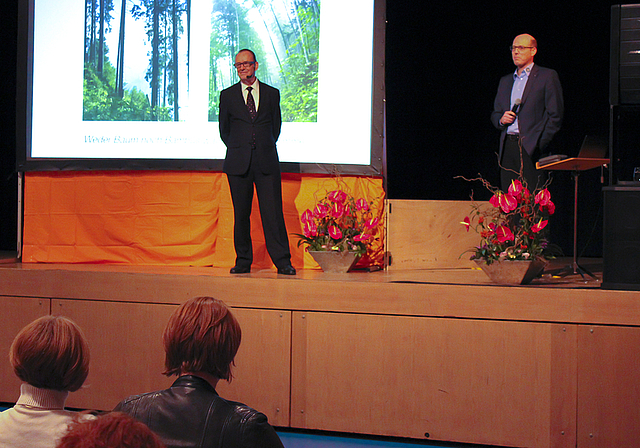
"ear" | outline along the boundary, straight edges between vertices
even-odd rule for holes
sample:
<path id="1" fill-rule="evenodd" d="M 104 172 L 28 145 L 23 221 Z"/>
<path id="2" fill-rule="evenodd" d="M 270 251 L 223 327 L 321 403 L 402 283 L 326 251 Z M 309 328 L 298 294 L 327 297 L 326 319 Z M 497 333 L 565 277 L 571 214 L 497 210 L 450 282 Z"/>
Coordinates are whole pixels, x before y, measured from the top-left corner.
<path id="1" fill-rule="evenodd" d="M 535 47 L 531 49 L 532 55 L 533 58 L 535 56 L 537 52 L 537 48 Z"/>
<path id="2" fill-rule="evenodd" d="M 259 63 L 256 61 L 254 65 L 254 70 L 257 70 L 259 66 Z"/>

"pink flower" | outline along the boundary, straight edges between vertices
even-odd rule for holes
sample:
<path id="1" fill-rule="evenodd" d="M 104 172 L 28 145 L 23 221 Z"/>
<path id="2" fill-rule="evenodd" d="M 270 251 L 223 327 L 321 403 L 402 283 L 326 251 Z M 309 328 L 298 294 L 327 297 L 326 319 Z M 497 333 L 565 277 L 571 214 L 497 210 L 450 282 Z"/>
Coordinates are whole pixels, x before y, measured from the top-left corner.
<path id="1" fill-rule="evenodd" d="M 536 233 L 542 230 L 547 225 L 548 221 L 548 220 L 539 219 L 541 220 L 536 224 L 531 227 L 531 230 Z"/>
<path id="2" fill-rule="evenodd" d="M 333 225 L 328 227 L 328 231 L 331 238 L 338 240 L 342 238 L 342 232 L 337 226 Z"/>
<path id="3" fill-rule="evenodd" d="M 356 201 L 356 209 L 360 211 L 368 211 L 369 209 L 369 205 L 367 201 L 363 198 L 361 198 Z"/>
<path id="4" fill-rule="evenodd" d="M 371 218 L 365 221 L 364 224 L 368 229 L 372 229 L 377 226 L 379 222 L 379 218 L 375 217 L 377 218 Z"/>
<path id="5" fill-rule="evenodd" d="M 538 192 L 535 197 L 535 202 L 536 204 L 540 204 L 542 206 L 546 206 L 550 201 L 550 193 L 547 188 Z"/>
<path id="6" fill-rule="evenodd" d="M 367 240 L 372 236 L 369 234 L 362 233 L 355 236 L 353 238 L 354 241 L 359 241 L 363 242 Z"/>
<path id="7" fill-rule="evenodd" d="M 496 229 L 496 235 L 497 241 L 501 243 L 514 240 L 514 236 L 512 232 L 508 227 L 502 225 Z"/>
<path id="8" fill-rule="evenodd" d="M 517 201 L 515 197 L 509 193 L 505 194 L 504 193 L 499 195 L 499 203 L 501 208 L 504 213 L 509 213 L 517 208 Z"/>
<path id="9" fill-rule="evenodd" d="M 555 210 L 555 204 L 551 201 L 549 200 L 546 206 L 546 209 L 550 215 L 554 214 Z"/>
<path id="10" fill-rule="evenodd" d="M 322 219 L 328 215 L 329 209 L 326 205 L 319 203 L 317 203 L 313 211 L 313 216 L 318 219 Z"/>
<path id="11" fill-rule="evenodd" d="M 514 196 L 518 196 L 523 190 L 523 186 L 520 180 L 512 180 L 511 184 L 509 185 L 508 192 Z"/>
<path id="12" fill-rule="evenodd" d="M 313 212 L 312 214 L 311 210 L 308 209 L 302 214 L 301 218 L 301 222 L 304 223 L 312 222 L 313 220 Z"/>
<path id="13" fill-rule="evenodd" d="M 318 235 L 316 222 L 312 221 L 305 222 L 303 232 L 306 238 L 315 237 Z"/>
<path id="14" fill-rule="evenodd" d="M 327 196 L 330 201 L 340 203 L 344 203 L 347 197 L 346 193 L 340 190 L 335 190 L 331 192 Z"/>
<path id="15" fill-rule="evenodd" d="M 338 202 L 334 202 L 332 205 L 331 210 L 331 216 L 336 219 L 338 219 L 344 215 L 345 213 L 345 205 L 342 203 Z"/>
<path id="16" fill-rule="evenodd" d="M 464 225 L 466 226 L 467 233 L 468 231 L 469 233 L 470 225 L 470 219 L 467 215 L 467 217 L 465 217 L 463 222 L 460 223 Z"/>

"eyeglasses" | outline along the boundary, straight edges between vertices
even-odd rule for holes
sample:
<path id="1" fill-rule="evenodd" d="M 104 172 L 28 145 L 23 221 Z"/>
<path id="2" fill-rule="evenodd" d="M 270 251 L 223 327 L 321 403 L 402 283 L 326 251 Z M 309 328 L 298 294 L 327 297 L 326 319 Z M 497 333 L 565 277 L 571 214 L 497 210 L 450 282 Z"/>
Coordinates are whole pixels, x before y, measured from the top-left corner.
<path id="1" fill-rule="evenodd" d="M 525 50 L 526 49 L 531 49 L 535 47 L 531 46 L 513 46 L 513 45 L 509 47 L 511 52 L 517 52 L 515 51 L 521 52 Z"/>
<path id="2" fill-rule="evenodd" d="M 255 61 L 250 61 L 252 62 L 238 62 L 233 64 L 236 69 L 245 68 L 247 68 L 255 64 Z"/>

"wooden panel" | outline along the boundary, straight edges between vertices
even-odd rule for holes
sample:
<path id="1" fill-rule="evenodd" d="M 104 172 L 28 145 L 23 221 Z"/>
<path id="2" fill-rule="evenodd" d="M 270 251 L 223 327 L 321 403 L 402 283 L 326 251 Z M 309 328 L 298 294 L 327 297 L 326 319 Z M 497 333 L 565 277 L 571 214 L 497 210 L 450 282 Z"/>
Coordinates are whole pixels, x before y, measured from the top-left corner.
<path id="1" fill-rule="evenodd" d="M 640 328 L 623 327 L 580 326 L 578 344 L 578 368 L 580 373 L 578 379 L 578 444 L 579 448 L 592 447 L 604 448 L 633 447 L 640 446 L 640 371 Z"/>
<path id="2" fill-rule="evenodd" d="M 293 313 L 292 427 L 329 430 L 509 446 L 545 447 L 554 446 L 575 446 L 575 392 L 574 380 L 566 375 L 575 372 L 575 327 L 551 324 L 319 313 Z"/>
<path id="3" fill-rule="evenodd" d="M 88 409 L 110 410 L 126 396 L 166 388 L 171 384 L 172 380 L 162 375 L 164 364 L 164 353 L 161 340 L 162 333 L 170 315 L 177 306 L 172 305 L 65 300 L 52 300 L 52 313 L 69 317 L 79 324 L 85 333 L 89 343 L 91 352 L 90 373 L 85 385 L 81 390 L 71 394 L 66 406 Z"/>
<path id="4" fill-rule="evenodd" d="M 5 402 L 12 403 L 16 401 L 20 393 L 20 380 L 16 377 L 8 360 L 8 355 L 11 344 L 19 331 L 27 324 L 39 317 L 49 314 L 50 306 L 50 299 L 37 299 L 13 297 L 1 297 L 0 302 L 2 329 L 0 333 L 0 402 Z"/>
<path id="5" fill-rule="evenodd" d="M 268 310 L 246 309 L 234 308 L 233 311 L 242 327 L 242 342 L 236 360 L 236 366 L 233 371 L 234 377 L 231 383 L 219 382 L 217 389 L 221 396 L 244 403 L 266 414 L 273 426 L 289 426 L 290 371 L 291 359 L 291 312 Z"/>
<path id="6" fill-rule="evenodd" d="M 85 331 L 91 348 L 90 374 L 86 383 L 87 387 L 70 395 L 68 406 L 82 408 L 110 410 L 122 399 L 130 395 L 167 388 L 176 377 L 168 378 L 161 373 L 164 369 L 164 352 L 161 341 L 162 333 L 169 317 L 178 305 L 122 303 L 117 302 L 53 300 L 53 313 L 65 315 L 75 320 Z M 221 396 L 243 402 L 265 413 L 274 425 L 288 425 L 290 354 L 290 313 L 266 310 L 233 309 L 243 330 L 243 341 L 236 360 L 235 378 L 230 386 L 221 383 L 217 386 Z"/>
<path id="7" fill-rule="evenodd" d="M 390 270 L 403 269 L 447 268 L 452 267 L 476 267 L 469 259 L 470 254 L 465 254 L 460 257 L 465 251 L 476 246 L 479 242 L 479 236 L 473 231 L 467 232 L 461 223 L 471 210 L 470 201 L 428 201 L 406 200 L 388 200 L 388 251 L 391 257 Z"/>

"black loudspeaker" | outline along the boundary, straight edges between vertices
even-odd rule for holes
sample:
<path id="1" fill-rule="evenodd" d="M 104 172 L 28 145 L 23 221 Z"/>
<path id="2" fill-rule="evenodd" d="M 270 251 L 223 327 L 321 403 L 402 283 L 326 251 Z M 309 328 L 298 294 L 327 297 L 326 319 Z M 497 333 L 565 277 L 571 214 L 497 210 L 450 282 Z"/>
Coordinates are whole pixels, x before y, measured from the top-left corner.
<path id="1" fill-rule="evenodd" d="M 611 138 L 610 162 L 610 167 L 611 185 L 621 183 L 625 183 L 634 180 L 634 171 L 636 167 L 640 167 L 640 105 L 622 105 L 611 107 L 611 114 L 612 114 L 610 134 Z"/>
<path id="2" fill-rule="evenodd" d="M 615 186 L 603 188 L 604 199 L 603 234 L 603 275 L 602 288 L 606 289 L 629 290 L 640 290 L 640 185 L 636 186 Z"/>
<path id="3" fill-rule="evenodd" d="M 640 104 L 640 4 L 629 4 L 627 5 L 612 5 L 611 10 L 611 34 L 610 57 L 610 105 L 635 104 Z"/>
<path id="4" fill-rule="evenodd" d="M 610 154 L 610 185 L 632 181 L 634 169 L 640 166 L 640 4 L 611 5 L 610 78 Z"/>

